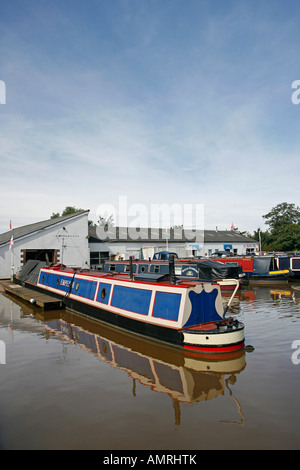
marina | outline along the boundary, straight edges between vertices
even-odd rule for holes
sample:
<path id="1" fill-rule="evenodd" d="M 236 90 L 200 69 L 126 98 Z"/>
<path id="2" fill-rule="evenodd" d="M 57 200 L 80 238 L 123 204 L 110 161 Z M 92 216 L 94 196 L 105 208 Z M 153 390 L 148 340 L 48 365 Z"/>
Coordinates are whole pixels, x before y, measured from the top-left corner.
<path id="1" fill-rule="evenodd" d="M 242 350 L 244 346 L 244 324 L 226 316 L 227 310 L 223 304 L 220 287 L 216 282 L 193 282 L 177 280 L 175 274 L 174 258 L 169 263 L 169 275 L 158 273 L 137 273 L 133 275 L 131 262 L 129 275 L 122 273 L 112 273 L 76 268 L 69 268 L 61 264 L 53 264 L 47 267 L 42 263 L 32 260 L 27 262 L 22 270 L 15 278 L 15 282 L 40 293 L 49 294 L 59 299 L 72 310 L 103 321 L 129 331 L 169 343 L 195 353 L 203 353 L 222 354 Z M 228 306 L 240 285 L 236 281 L 236 288 L 229 301 Z"/>
<path id="2" fill-rule="evenodd" d="M 297 391 L 300 384 L 297 344 L 300 318 L 300 300 L 297 294 L 299 285 L 295 283 L 288 287 L 246 287 L 238 291 L 229 313 L 247 325 L 247 343 L 253 345 L 252 353 L 246 350 L 222 360 L 210 357 L 189 357 L 174 347 L 157 341 L 140 337 L 66 309 L 48 311 L 5 293 L 4 288 L 0 296 L 0 335 L 6 346 L 6 364 L 1 364 L 1 448 L 10 449 L 199 449 L 299 449 L 299 424 L 300 420 Z"/>

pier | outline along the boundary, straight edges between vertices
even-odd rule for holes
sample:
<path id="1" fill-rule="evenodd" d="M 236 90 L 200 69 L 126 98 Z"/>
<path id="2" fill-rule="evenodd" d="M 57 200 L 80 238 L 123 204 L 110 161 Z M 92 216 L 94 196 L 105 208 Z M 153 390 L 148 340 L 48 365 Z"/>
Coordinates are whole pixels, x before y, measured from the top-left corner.
<path id="1" fill-rule="evenodd" d="M 1 281 L 1 286 L 4 291 L 8 294 L 28 302 L 39 307 L 43 310 L 54 310 L 64 308 L 63 301 L 47 294 L 41 293 L 31 289 L 23 287 L 10 281 Z"/>

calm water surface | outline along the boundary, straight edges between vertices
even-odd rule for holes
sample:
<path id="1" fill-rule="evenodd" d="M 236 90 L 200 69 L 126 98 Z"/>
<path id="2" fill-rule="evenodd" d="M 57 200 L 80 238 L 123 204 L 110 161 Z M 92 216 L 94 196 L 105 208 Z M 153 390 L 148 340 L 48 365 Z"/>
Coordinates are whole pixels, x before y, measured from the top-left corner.
<path id="1" fill-rule="evenodd" d="M 5 364 L 0 364 L 0 449 L 121 449 L 173 450 L 205 449 L 300 449 L 300 412 L 299 401 L 300 379 L 300 347 L 292 349 L 300 339 L 300 295 L 289 286 L 272 287 L 248 287 L 237 296 L 230 313 L 245 323 L 246 344 L 254 346 L 254 351 L 219 361 L 187 357 L 177 350 L 152 341 L 140 339 L 68 311 L 54 311 L 43 314 L 39 310 L 0 294 L 0 339 L 5 345 L 6 353 Z"/>

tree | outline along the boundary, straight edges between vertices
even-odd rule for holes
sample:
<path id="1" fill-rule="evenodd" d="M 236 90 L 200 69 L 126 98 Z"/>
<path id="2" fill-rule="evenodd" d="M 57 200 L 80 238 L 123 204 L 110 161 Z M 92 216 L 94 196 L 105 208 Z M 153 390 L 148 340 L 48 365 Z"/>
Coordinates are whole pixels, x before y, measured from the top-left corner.
<path id="1" fill-rule="evenodd" d="M 288 224 L 278 235 L 276 239 L 273 244 L 274 251 L 298 251 L 300 247 L 300 224 Z"/>
<path id="2" fill-rule="evenodd" d="M 66 206 L 64 210 L 60 216 L 59 212 L 55 213 L 52 213 L 51 218 L 51 219 L 56 218 L 63 216 L 69 215 L 75 213 L 82 211 L 83 211 L 83 209 L 77 208 L 74 207 L 76 206 Z"/>
<path id="3" fill-rule="evenodd" d="M 284 202 L 271 209 L 271 211 L 263 216 L 270 228 L 270 230 L 265 232 L 261 232 L 262 249 L 269 251 L 292 251 L 299 250 L 300 246 L 300 208 L 294 204 L 291 204 Z"/>
<path id="4" fill-rule="evenodd" d="M 66 206 L 63 212 L 62 211 L 62 216 L 64 216 L 79 212 L 83 211 L 83 209 L 77 208 L 76 208 L 73 206 Z"/>
<path id="5" fill-rule="evenodd" d="M 287 225 L 292 224 L 300 224 L 300 208 L 295 206 L 296 205 L 284 202 L 279 204 L 273 208 L 271 210 L 268 214 L 261 216 L 266 220 L 266 224 L 268 224 L 272 230 L 276 230 L 277 228 L 281 228 Z"/>

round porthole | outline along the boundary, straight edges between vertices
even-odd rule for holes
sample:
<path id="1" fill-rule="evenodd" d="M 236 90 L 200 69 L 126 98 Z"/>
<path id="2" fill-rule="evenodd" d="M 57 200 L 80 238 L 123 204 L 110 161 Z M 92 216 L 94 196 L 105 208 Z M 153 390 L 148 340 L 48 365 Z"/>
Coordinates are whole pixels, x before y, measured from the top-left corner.
<path id="1" fill-rule="evenodd" d="M 60 281 L 59 277 L 56 282 L 57 287 L 58 286 Z"/>
<path id="2" fill-rule="evenodd" d="M 79 287 L 79 282 L 76 282 L 75 286 L 75 290 L 78 291 Z"/>
<path id="3" fill-rule="evenodd" d="M 103 288 L 101 292 L 101 298 L 104 299 L 106 295 L 107 291 L 106 292 L 106 288 Z"/>
<path id="4" fill-rule="evenodd" d="M 145 266 L 141 266 L 141 272 L 145 272 L 146 269 Z"/>
<path id="5" fill-rule="evenodd" d="M 45 280 L 45 275 L 43 275 L 42 278 L 42 282 L 46 281 Z"/>

